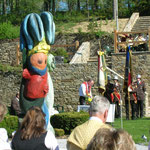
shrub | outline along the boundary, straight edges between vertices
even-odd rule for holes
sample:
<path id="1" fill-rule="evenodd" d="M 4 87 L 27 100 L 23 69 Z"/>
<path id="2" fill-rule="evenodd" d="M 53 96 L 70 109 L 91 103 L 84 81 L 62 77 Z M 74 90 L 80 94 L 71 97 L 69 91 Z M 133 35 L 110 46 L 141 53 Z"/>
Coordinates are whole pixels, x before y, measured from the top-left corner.
<path id="1" fill-rule="evenodd" d="M 63 136 L 65 133 L 66 132 L 62 129 L 60 129 L 54 128 L 55 132 L 55 135 L 58 136 Z"/>
<path id="2" fill-rule="evenodd" d="M 77 126 L 83 123 L 88 120 L 89 116 L 87 112 L 66 112 L 64 113 L 56 114 L 51 117 L 51 123 L 54 128 L 63 129 L 65 132 L 65 134 L 70 134 L 71 131 Z"/>
<path id="3" fill-rule="evenodd" d="M 7 130 L 9 138 L 10 136 L 11 138 L 12 132 L 13 132 L 17 130 L 19 126 L 19 121 L 17 116 L 6 115 L 3 120 L 0 124 L 0 128 L 5 128 Z"/>
<path id="4" fill-rule="evenodd" d="M 5 23 L 0 23 L 0 39 L 13 39 L 19 37 L 19 27 L 15 26 L 14 26 L 9 22 L 3 22 Z"/>
<path id="5" fill-rule="evenodd" d="M 64 63 L 67 63 L 68 61 L 68 55 L 67 51 L 63 48 L 59 48 L 55 51 L 50 53 L 55 56 L 63 56 L 64 58 Z"/>

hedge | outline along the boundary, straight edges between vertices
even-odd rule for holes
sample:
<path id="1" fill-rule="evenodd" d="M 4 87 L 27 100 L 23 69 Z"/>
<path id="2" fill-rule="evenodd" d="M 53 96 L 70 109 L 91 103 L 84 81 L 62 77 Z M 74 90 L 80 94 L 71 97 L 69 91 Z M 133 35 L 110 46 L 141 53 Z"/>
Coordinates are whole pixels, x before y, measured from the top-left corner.
<path id="1" fill-rule="evenodd" d="M 53 127 L 54 128 L 63 129 L 65 132 L 65 134 L 70 134 L 73 129 L 77 126 L 83 123 L 88 120 L 89 116 L 90 115 L 86 112 L 63 112 L 65 113 L 56 114 L 51 117 L 51 123 Z"/>
<path id="2" fill-rule="evenodd" d="M 18 129 L 19 125 L 19 121 L 17 116 L 7 115 L 6 115 L 3 120 L 0 124 L 0 128 L 5 128 L 7 130 L 9 138 L 10 137 L 12 136 L 12 132 L 16 131 Z"/>

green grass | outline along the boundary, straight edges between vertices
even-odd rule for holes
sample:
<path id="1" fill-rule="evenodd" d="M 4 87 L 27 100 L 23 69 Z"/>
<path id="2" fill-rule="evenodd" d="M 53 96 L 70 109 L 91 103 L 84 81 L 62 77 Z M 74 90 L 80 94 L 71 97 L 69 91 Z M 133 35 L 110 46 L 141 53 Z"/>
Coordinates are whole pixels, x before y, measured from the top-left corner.
<path id="1" fill-rule="evenodd" d="M 132 135 L 133 139 L 135 142 L 136 143 L 143 143 L 147 145 L 149 143 L 145 143 L 145 141 L 141 138 L 143 134 L 144 135 L 147 137 L 147 141 L 149 141 L 150 139 L 150 118 L 142 118 L 144 119 L 130 120 L 123 119 L 123 129 L 127 131 L 128 131 L 128 133 Z M 115 119 L 114 125 L 113 123 L 114 128 L 121 128 L 121 119 Z"/>
<path id="2" fill-rule="evenodd" d="M 56 32 L 59 32 L 63 30 L 64 31 L 68 31 L 72 30 L 72 26 L 73 28 L 77 23 L 70 22 L 66 23 L 61 22 L 58 24 L 56 24 Z"/>

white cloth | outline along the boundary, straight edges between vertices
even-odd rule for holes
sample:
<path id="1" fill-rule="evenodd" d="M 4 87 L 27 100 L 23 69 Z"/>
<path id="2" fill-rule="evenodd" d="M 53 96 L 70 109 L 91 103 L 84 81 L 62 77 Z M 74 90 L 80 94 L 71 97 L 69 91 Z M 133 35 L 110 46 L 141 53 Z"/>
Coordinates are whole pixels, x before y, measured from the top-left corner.
<path id="1" fill-rule="evenodd" d="M 48 149 L 53 150 L 57 150 L 58 148 L 58 144 L 56 139 L 53 133 L 49 130 L 47 133 L 46 137 L 45 138 L 45 145 Z"/>
<path id="2" fill-rule="evenodd" d="M 100 118 L 93 116 L 88 119 L 90 120 L 96 120 L 100 122 L 100 123 L 104 123 L 103 122 Z"/>
<path id="3" fill-rule="evenodd" d="M 149 143 L 148 150 L 150 150 L 150 140 Z"/>
<path id="4" fill-rule="evenodd" d="M 11 150 L 11 149 L 10 145 L 8 141 L 8 137 L 6 129 L 2 128 L 0 128 L 0 150 Z"/>
<path id="5" fill-rule="evenodd" d="M 87 96 L 86 91 L 86 85 L 83 83 L 82 83 L 79 89 L 79 96 L 87 97 L 85 96 Z M 90 97 L 92 97 L 92 94 L 91 89 L 89 95 L 90 93 Z M 88 91 L 88 87 L 87 85 L 87 89 Z"/>

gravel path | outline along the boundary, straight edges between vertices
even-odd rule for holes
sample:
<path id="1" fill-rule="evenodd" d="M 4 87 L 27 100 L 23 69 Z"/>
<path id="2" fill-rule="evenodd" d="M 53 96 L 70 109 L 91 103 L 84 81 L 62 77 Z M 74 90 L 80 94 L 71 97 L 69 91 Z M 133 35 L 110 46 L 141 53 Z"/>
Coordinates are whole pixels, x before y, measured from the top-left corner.
<path id="1" fill-rule="evenodd" d="M 59 146 L 60 150 L 67 150 L 66 147 L 67 139 L 57 139 L 58 141 Z M 148 147 L 146 146 L 144 146 L 137 144 L 136 145 L 137 150 L 148 150 Z"/>

